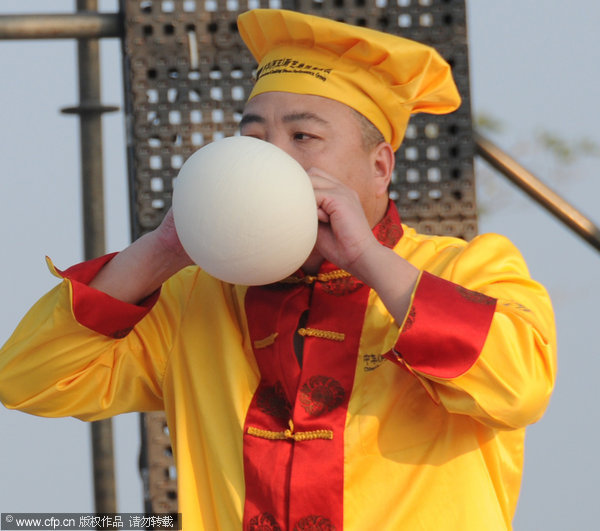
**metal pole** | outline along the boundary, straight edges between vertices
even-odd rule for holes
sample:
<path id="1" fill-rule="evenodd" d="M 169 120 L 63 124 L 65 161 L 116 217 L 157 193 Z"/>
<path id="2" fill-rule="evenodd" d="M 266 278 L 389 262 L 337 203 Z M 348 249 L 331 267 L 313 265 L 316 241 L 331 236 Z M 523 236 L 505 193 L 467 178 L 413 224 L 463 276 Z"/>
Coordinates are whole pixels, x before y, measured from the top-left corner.
<path id="1" fill-rule="evenodd" d="M 41 14 L 19 15 L 0 15 L 0 40 L 34 39 L 94 38 L 109 37 L 120 37 L 123 33 L 121 16 L 117 13 L 80 12 L 76 14 Z"/>
<path id="2" fill-rule="evenodd" d="M 115 109 L 102 106 L 100 102 L 100 85 L 99 42 L 97 38 L 78 39 L 79 98 L 80 103 L 79 107 L 64 109 L 63 112 L 80 114 L 80 139 L 82 174 L 82 191 L 85 259 L 89 259 L 105 254 L 102 134 L 101 116 L 103 112 Z M 116 503 L 112 419 L 92 422 L 91 429 L 93 460 L 95 511 L 99 513 L 116 513 Z M 78 12 L 97 10 L 97 0 L 77 0 L 77 8 Z"/>
<path id="3" fill-rule="evenodd" d="M 474 139 L 477 153 L 492 166 L 499 171 L 552 214 L 598 250 L 600 250 L 600 230 L 594 223 L 547 186 L 492 142 L 474 131 Z"/>

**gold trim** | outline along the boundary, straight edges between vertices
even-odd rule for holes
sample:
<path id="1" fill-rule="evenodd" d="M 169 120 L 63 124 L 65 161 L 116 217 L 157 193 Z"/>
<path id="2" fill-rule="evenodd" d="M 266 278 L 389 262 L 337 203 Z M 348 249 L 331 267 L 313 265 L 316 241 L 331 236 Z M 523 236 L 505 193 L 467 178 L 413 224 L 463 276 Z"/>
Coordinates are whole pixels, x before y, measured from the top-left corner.
<path id="1" fill-rule="evenodd" d="M 328 273 L 320 273 L 315 276 L 311 275 L 307 275 L 303 277 L 295 276 L 290 276 L 280 281 L 281 283 L 294 284 L 303 283 L 308 284 L 312 284 L 315 282 L 327 282 L 331 280 L 336 280 L 351 277 L 351 274 L 343 270 L 339 269 L 340 270 L 335 270 Z"/>
<path id="2" fill-rule="evenodd" d="M 294 432 L 294 425 L 292 420 L 289 420 L 289 429 L 277 432 L 275 431 L 265 430 L 251 426 L 247 428 L 247 433 L 253 436 L 270 440 L 293 440 L 298 442 L 321 439 L 328 440 L 333 440 L 333 431 L 324 429 L 300 432 Z"/>
<path id="3" fill-rule="evenodd" d="M 345 340 L 345 335 L 346 334 L 332 331 L 322 330 L 311 328 L 299 328 L 297 332 L 300 335 L 304 337 L 305 336 L 315 337 L 324 339 L 328 339 L 341 342 Z"/>
<path id="4" fill-rule="evenodd" d="M 259 340 L 255 340 L 253 343 L 255 349 L 259 349 L 268 347 L 274 343 L 279 333 L 275 332 L 264 338 Z"/>

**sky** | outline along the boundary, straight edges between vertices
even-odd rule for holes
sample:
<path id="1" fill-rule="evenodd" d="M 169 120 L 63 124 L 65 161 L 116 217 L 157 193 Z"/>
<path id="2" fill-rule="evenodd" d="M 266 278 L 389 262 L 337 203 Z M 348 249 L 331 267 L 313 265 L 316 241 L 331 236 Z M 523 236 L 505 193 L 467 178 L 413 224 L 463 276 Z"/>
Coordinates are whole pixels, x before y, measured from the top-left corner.
<path id="1" fill-rule="evenodd" d="M 552 296 L 556 315 L 559 346 L 559 370 L 556 388 L 544 418 L 528 429 L 523 485 L 514 525 L 517 531 L 587 529 L 597 522 L 598 478 L 600 471 L 599 391 L 594 378 L 600 372 L 600 355 L 596 333 L 600 322 L 597 301 L 600 296 L 600 254 L 480 162 L 477 166 L 481 212 L 479 232 L 496 232 L 508 236 L 526 257 L 532 276 L 544 284 Z M 473 0 L 467 3 L 473 114 L 493 116 L 503 127 L 491 137 L 599 225 L 600 157 L 579 155 L 572 164 L 561 164 L 534 140 L 544 131 L 574 145 L 583 139 L 599 146 L 600 26 L 600 4 L 594 0 L 575 0 L 567 4 L 561 0 Z M 59 109 L 77 103 L 76 45 L 70 41 L 0 41 L 0 99 L 3 108 L 0 124 L 0 240 L 2 244 L 2 282 L 0 286 L 0 344 L 5 341 L 28 308 L 57 282 L 47 271 L 43 256 L 50 255 L 60 269 L 82 260 L 83 251 L 79 172 L 78 122 L 74 116 L 60 114 Z M 43 419 L 0 408 L 0 512 L 92 512 L 93 506 L 89 425 L 73 419 Z M 117 251 L 129 243 L 124 126 L 121 112 L 104 116 L 105 199 L 107 216 L 107 251 Z M 142 487 L 136 467 L 139 447 L 138 415 L 130 414 L 114 418 L 118 505 L 119 512 L 142 512 Z M 102 41 L 103 103 L 123 105 L 119 41 L 112 39 Z M 73 12 L 75 1 L 2 0 L 0 14 Z M 103 11 L 116 12 L 116 0 L 99 2 Z"/>

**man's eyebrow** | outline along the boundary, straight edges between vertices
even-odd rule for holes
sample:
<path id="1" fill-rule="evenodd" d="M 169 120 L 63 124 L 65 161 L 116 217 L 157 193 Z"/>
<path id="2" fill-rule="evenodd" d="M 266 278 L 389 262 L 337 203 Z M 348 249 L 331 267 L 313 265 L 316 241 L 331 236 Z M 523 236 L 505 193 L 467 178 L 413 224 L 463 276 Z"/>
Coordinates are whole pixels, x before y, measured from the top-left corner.
<path id="1" fill-rule="evenodd" d="M 251 114 L 246 114 L 242 116 L 241 121 L 240 119 L 239 127 L 242 128 L 247 125 L 253 123 L 265 123 L 265 119 L 259 115 L 249 113 Z"/>
<path id="2" fill-rule="evenodd" d="M 318 122 L 324 125 L 329 125 L 329 122 L 316 114 L 308 111 L 302 112 L 293 112 L 285 115 L 281 120 L 285 123 L 300 121 L 306 121 L 306 120 Z M 266 122 L 265 118 L 258 114 L 248 113 L 243 116 L 239 124 L 240 128 L 252 123 L 264 124 Z"/>

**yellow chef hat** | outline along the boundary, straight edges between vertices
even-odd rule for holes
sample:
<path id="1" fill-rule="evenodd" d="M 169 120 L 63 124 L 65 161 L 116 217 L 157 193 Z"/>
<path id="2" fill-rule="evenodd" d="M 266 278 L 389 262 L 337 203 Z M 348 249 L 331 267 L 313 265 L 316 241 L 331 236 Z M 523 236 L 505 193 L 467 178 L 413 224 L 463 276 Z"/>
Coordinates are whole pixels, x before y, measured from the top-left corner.
<path id="1" fill-rule="evenodd" d="M 411 114 L 420 112 L 443 114 L 456 110 L 460 104 L 460 98 L 447 63 L 433 48 L 414 41 L 374 30 L 292 11 L 273 9 L 257 9 L 241 14 L 238 19 L 238 26 L 241 36 L 258 63 L 257 80 L 249 99 L 264 92 L 279 91 L 323 96 L 344 103 L 368 118 L 379 130 L 395 150 L 400 146 Z"/>

